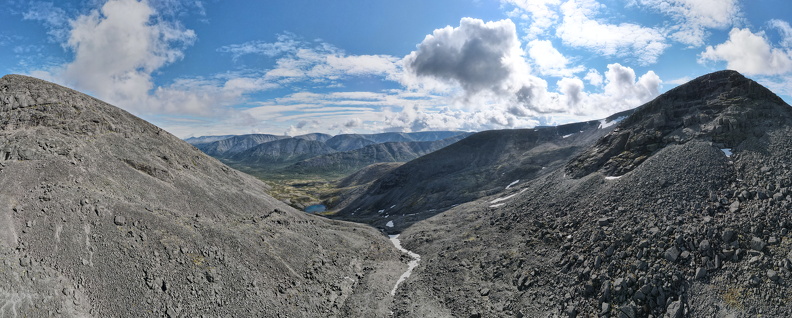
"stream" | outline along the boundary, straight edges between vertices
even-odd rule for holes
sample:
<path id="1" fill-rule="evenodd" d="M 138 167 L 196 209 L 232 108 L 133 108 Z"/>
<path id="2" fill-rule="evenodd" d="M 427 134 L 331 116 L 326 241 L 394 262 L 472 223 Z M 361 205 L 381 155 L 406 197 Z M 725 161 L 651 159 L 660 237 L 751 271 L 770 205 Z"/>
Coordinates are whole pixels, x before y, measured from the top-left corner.
<path id="1" fill-rule="evenodd" d="M 390 240 L 397 249 L 404 253 L 408 254 L 412 259 L 408 264 L 408 268 L 399 278 L 390 293 L 393 296 L 396 292 L 399 285 L 411 275 L 413 269 L 417 267 L 421 259 L 419 254 L 413 252 L 406 249 L 402 247 L 399 238 L 398 240 L 399 234 L 395 235 L 389 235 Z"/>

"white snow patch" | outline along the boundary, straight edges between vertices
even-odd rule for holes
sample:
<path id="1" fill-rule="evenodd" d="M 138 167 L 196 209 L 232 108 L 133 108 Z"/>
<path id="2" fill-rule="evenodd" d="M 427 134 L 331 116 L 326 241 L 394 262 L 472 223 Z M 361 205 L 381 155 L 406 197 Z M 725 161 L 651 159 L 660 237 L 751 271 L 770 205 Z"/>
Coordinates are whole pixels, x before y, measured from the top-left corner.
<path id="1" fill-rule="evenodd" d="M 600 124 L 599 127 L 600 129 L 609 127 L 614 125 L 622 121 L 626 118 L 628 118 L 625 116 L 621 116 L 609 122 L 605 119 L 600 120 Z"/>
<path id="2" fill-rule="evenodd" d="M 386 210 L 383 209 L 381 210 L 379 210 L 378 213 L 382 213 Z"/>
<path id="3" fill-rule="evenodd" d="M 606 175 L 605 180 L 615 180 L 621 178 L 621 176 L 607 176 Z"/>
<path id="4" fill-rule="evenodd" d="M 391 209 L 395 208 L 396 205 L 393 205 L 389 208 Z"/>
<path id="5" fill-rule="evenodd" d="M 574 134 L 566 134 L 568 135 L 563 135 L 562 138 L 567 138 L 573 135 Z"/>
<path id="6" fill-rule="evenodd" d="M 512 182 L 508 185 L 507 185 L 505 189 L 508 189 L 513 186 L 517 184 L 517 182 L 518 184 L 520 180 L 517 180 Z"/>
<path id="7" fill-rule="evenodd" d="M 504 201 L 510 199 L 515 196 L 522 193 L 528 189 L 522 189 L 520 192 L 512 194 L 508 196 L 500 198 L 498 198 L 490 202 L 492 204 L 499 203 L 497 202 Z"/>
<path id="8" fill-rule="evenodd" d="M 393 297 L 397 290 L 398 286 L 410 276 L 414 268 L 418 266 L 421 258 L 419 254 L 413 252 L 406 249 L 402 247 L 399 238 L 398 240 L 399 234 L 395 235 L 389 235 L 390 240 L 396 248 L 400 251 L 409 255 L 412 259 L 408 264 L 408 268 L 399 278 L 390 293 Z"/>
<path id="9" fill-rule="evenodd" d="M 727 157 L 731 157 L 733 153 L 732 154 L 732 149 L 730 148 L 722 148 L 724 149 L 720 149 Z"/>
<path id="10" fill-rule="evenodd" d="M 500 198 L 498 198 L 490 202 L 492 204 L 503 201 L 510 199 L 518 194 L 515 194 L 517 193 L 504 197 Z"/>
<path id="11" fill-rule="evenodd" d="M 390 221 L 388 221 L 385 226 L 388 227 L 392 227 L 390 228 L 394 227 L 394 224 L 392 220 Z"/>
<path id="12" fill-rule="evenodd" d="M 505 203 L 500 203 L 492 205 L 491 204 L 490 208 L 495 208 L 505 205 Z"/>

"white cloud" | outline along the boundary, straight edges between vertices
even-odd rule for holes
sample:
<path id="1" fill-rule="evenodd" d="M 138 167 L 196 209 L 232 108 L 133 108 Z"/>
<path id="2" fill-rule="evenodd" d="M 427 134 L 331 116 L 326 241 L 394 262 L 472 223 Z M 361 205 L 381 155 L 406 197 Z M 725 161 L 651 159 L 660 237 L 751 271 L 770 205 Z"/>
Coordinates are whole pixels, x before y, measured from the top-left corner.
<path id="1" fill-rule="evenodd" d="M 586 99 L 586 93 L 583 92 L 584 85 L 582 80 L 578 78 L 563 78 L 557 82 L 558 89 L 563 95 L 565 102 L 568 107 L 573 108 L 580 104 L 582 100 Z"/>
<path id="2" fill-rule="evenodd" d="M 355 76 L 379 76 L 396 81 L 401 71 L 398 63 L 399 59 L 388 55 L 349 55 L 342 50 L 328 43 L 319 41 L 307 42 L 290 33 L 279 34 L 276 42 L 253 41 L 240 44 L 227 45 L 218 49 L 219 52 L 230 53 L 236 62 L 246 55 L 262 55 L 274 59 L 274 68 L 267 70 L 265 77 L 269 80 L 284 83 L 292 83 L 302 81 L 309 81 L 317 83 L 325 83 L 328 87 L 335 86 L 343 79 Z"/>
<path id="3" fill-rule="evenodd" d="M 588 81 L 590 85 L 597 86 L 601 86 L 604 80 L 600 72 L 595 69 L 590 69 L 584 77 L 584 79 Z"/>
<path id="4" fill-rule="evenodd" d="M 693 79 L 692 78 L 687 76 L 686 76 L 672 80 L 664 81 L 664 83 L 676 85 L 681 85 L 686 83 Z"/>
<path id="5" fill-rule="evenodd" d="M 771 19 L 773 20 L 768 21 L 768 25 L 776 29 L 780 34 L 781 38 L 780 45 L 788 48 L 792 46 L 792 28 L 788 22 L 781 20 L 775 19 Z"/>
<path id="6" fill-rule="evenodd" d="M 522 112 L 531 111 L 546 111 L 545 104 L 540 102 L 547 83 L 530 74 L 530 67 L 525 59 L 525 52 L 521 49 L 515 26 L 511 20 L 487 22 L 477 19 L 463 18 L 458 28 L 449 26 L 436 30 L 419 44 L 417 50 L 410 53 L 402 60 L 405 70 L 401 82 L 411 89 L 426 88 L 431 90 L 444 89 L 446 93 L 453 93 L 456 89 L 461 91 L 461 103 L 469 107 L 482 107 L 491 103 L 505 104 Z"/>
<path id="7" fill-rule="evenodd" d="M 68 25 L 69 21 L 67 13 L 62 9 L 55 6 L 53 2 L 41 2 L 37 1 L 29 3 L 29 8 L 22 15 L 24 20 L 31 20 L 42 21 L 48 29 L 48 33 L 53 41 L 59 42 L 64 41 L 68 38 Z"/>
<path id="8" fill-rule="evenodd" d="M 112 0 L 105 3 L 100 10 L 94 10 L 71 21 L 71 28 L 66 46 L 74 51 L 75 56 L 73 61 L 63 66 L 54 76 L 74 87 L 91 92 L 101 98 L 128 109 L 139 110 L 155 110 L 160 106 L 154 101 L 149 100 L 149 91 L 154 88 L 151 76 L 154 71 L 183 57 L 182 48 L 192 44 L 196 37 L 194 32 L 174 23 L 169 23 L 156 19 L 156 12 L 144 1 L 140 2 L 133 0 Z"/>
<path id="9" fill-rule="evenodd" d="M 610 24 L 593 19 L 603 6 L 593 0 L 570 0 L 561 5 L 561 11 L 563 15 L 562 21 L 556 29 L 556 35 L 561 38 L 564 44 L 574 47 L 583 48 L 608 56 L 635 58 L 642 65 L 653 64 L 669 45 L 666 42 L 665 36 L 659 30 L 630 23 Z"/>
<path id="10" fill-rule="evenodd" d="M 300 44 L 300 42 L 296 40 L 294 35 L 290 33 L 284 33 L 277 36 L 277 42 L 252 41 L 239 44 L 234 44 L 220 47 L 216 50 L 219 52 L 228 53 L 232 54 L 233 59 L 237 60 L 242 57 L 248 55 L 263 55 L 273 57 L 286 53 L 294 53 Z"/>
<path id="11" fill-rule="evenodd" d="M 739 0 L 637 0 L 637 3 L 653 9 L 670 16 L 676 22 L 670 28 L 670 37 L 679 42 L 692 46 L 702 46 L 709 34 L 706 30 L 713 28 L 722 29 L 731 26 L 740 16 L 741 12 L 739 4 Z"/>
<path id="12" fill-rule="evenodd" d="M 792 51 L 788 48 L 777 48 L 772 46 L 765 36 L 764 32 L 754 33 L 747 29 L 734 28 L 729 33 L 729 39 L 724 43 L 713 46 L 709 46 L 701 53 L 699 61 L 701 63 L 712 61 L 716 62 L 723 61 L 727 62 L 727 68 L 741 72 L 748 75 L 777 75 L 792 72 Z"/>
<path id="13" fill-rule="evenodd" d="M 550 40 L 534 40 L 528 43 L 528 53 L 540 74 L 545 75 L 558 77 L 571 76 L 576 73 L 584 71 L 586 69 L 581 66 L 575 66 L 571 67 L 568 65 L 572 62 L 555 48 Z"/>
<path id="14" fill-rule="evenodd" d="M 534 39 L 546 33 L 549 28 L 557 23 L 559 16 L 556 8 L 560 5 L 561 0 L 502 0 L 502 2 L 510 4 L 518 8 L 509 15 L 515 17 L 519 17 L 523 20 L 530 20 L 530 23 L 525 31 L 527 39 Z"/>

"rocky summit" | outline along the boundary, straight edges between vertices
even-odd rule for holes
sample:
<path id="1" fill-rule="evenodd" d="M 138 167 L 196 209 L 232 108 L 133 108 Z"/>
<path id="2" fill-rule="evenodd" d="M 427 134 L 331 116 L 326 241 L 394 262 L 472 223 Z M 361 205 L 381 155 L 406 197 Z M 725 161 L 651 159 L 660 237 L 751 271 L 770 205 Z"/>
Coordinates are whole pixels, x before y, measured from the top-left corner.
<path id="1" fill-rule="evenodd" d="M 54 84 L 23 76 L 9 75 L 0 79 L 0 278 L 0 317 L 349 317 L 383 317 L 388 315 L 393 285 L 407 266 L 386 237 L 370 227 L 326 219 L 299 212 L 268 196 L 266 184 L 230 168 L 170 134 L 122 110 L 88 96 Z"/>
<path id="2" fill-rule="evenodd" d="M 567 163 L 526 183 L 519 183 L 484 198 L 469 202 L 417 223 L 401 232 L 402 246 L 421 255 L 421 263 L 396 294 L 396 315 L 410 317 L 787 317 L 792 316 L 792 234 L 792 137 L 792 108 L 767 89 L 734 71 L 722 71 L 703 76 L 669 91 L 641 107 L 612 130 L 569 158 Z"/>

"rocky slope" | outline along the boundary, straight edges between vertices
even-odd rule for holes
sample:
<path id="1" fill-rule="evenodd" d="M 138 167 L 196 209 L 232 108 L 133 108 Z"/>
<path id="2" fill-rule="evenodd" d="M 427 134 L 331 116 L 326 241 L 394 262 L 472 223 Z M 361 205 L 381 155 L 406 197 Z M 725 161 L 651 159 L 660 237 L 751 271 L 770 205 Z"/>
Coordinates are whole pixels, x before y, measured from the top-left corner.
<path id="1" fill-rule="evenodd" d="M 226 166 L 166 132 L 115 107 L 69 89 L 24 76 L 8 75 L 0 79 L 0 288 L 0 317 L 35 317 L 54 316 L 77 317 L 218 317 L 264 316 L 303 317 L 383 317 L 389 313 L 391 287 L 406 266 L 399 259 L 399 254 L 384 236 L 369 227 L 325 219 L 298 212 L 266 195 L 267 185 Z"/>
<path id="2" fill-rule="evenodd" d="M 456 205 L 496 193 L 520 183 L 524 183 L 564 165 L 570 157 L 612 129 L 608 124 L 620 116 L 614 116 L 603 122 L 596 121 L 533 129 L 487 131 L 475 134 L 449 146 L 409 162 L 387 174 L 367 187 L 366 191 L 332 217 L 367 223 L 385 230 L 390 233 L 397 233 L 416 222 L 430 217 Z"/>
<path id="3" fill-rule="evenodd" d="M 400 162 L 387 162 L 383 163 L 376 163 L 365 167 L 333 183 L 334 190 L 329 192 L 322 198 L 324 203 L 329 211 L 337 211 L 342 210 L 367 191 L 376 181 L 395 169 L 404 164 Z"/>
<path id="4" fill-rule="evenodd" d="M 792 217 L 792 171 L 792 108 L 771 92 L 734 71 L 724 71 L 703 76 L 666 93 L 642 107 L 613 130 L 563 165 L 526 183 L 470 203 L 466 203 L 410 227 L 401 234 L 403 246 L 421 255 L 421 263 L 397 293 L 397 317 L 536 317 L 553 316 L 576 317 L 789 317 L 792 313 L 789 296 L 792 291 Z"/>

